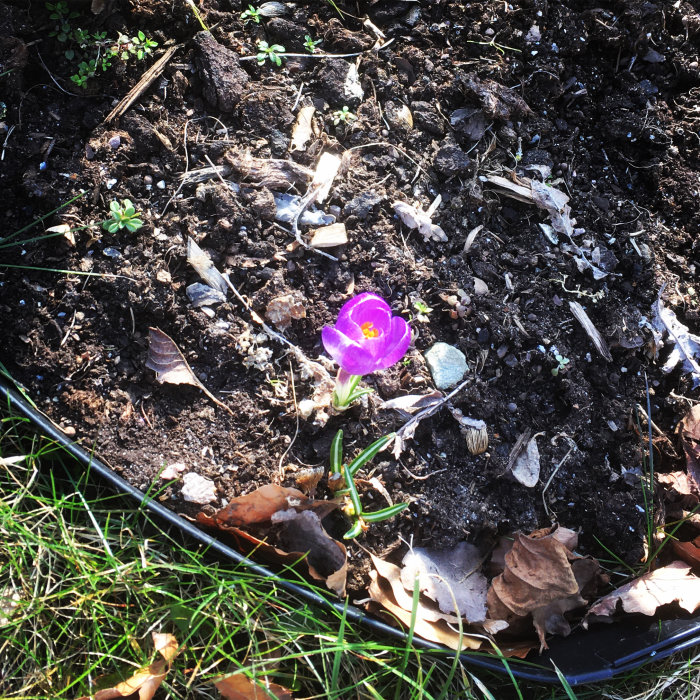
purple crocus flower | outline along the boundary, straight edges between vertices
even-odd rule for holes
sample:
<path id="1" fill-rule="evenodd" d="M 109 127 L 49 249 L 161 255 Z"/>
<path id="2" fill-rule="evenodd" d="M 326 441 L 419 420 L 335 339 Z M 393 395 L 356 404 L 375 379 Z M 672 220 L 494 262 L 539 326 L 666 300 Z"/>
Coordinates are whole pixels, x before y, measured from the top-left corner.
<path id="1" fill-rule="evenodd" d="M 322 341 L 326 350 L 340 367 L 334 399 L 335 407 L 342 407 L 367 390 L 362 390 L 359 394 L 354 391 L 361 376 L 393 365 L 405 355 L 411 340 L 411 329 L 403 318 L 392 315 L 389 305 L 379 296 L 369 293 L 363 293 L 348 301 L 341 309 L 334 327 L 327 326 L 322 329 Z"/>

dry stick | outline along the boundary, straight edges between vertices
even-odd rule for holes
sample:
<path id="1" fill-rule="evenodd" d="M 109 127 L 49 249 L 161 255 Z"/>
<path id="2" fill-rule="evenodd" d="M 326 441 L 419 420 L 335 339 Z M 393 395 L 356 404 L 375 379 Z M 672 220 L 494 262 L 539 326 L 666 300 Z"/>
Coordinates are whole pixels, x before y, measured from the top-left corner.
<path id="1" fill-rule="evenodd" d="M 133 103 L 152 83 L 162 72 L 174 54 L 182 45 L 175 45 L 168 48 L 164 54 L 145 72 L 139 81 L 115 107 L 104 120 L 104 123 L 109 123 L 115 118 L 122 115 Z"/>
<path id="2" fill-rule="evenodd" d="M 281 481 L 284 477 L 285 472 L 282 464 L 284 459 L 292 448 L 299 434 L 299 414 L 295 388 L 294 375 L 291 360 L 289 360 L 290 377 L 296 420 L 295 432 L 294 435 L 286 449 L 281 456 L 278 465 L 278 473 Z"/>
<path id="3" fill-rule="evenodd" d="M 325 375 L 324 379 L 332 382 L 333 380 L 325 368 L 321 364 L 311 360 L 295 345 L 284 336 L 270 328 L 253 309 L 230 281 L 227 276 L 222 276 L 226 283 L 238 300 L 250 314 L 254 321 L 260 325 L 266 334 L 280 343 L 287 346 L 298 361 L 302 364 L 307 366 L 312 365 L 320 370 Z"/>
<path id="4" fill-rule="evenodd" d="M 301 233 L 298 228 L 298 223 L 299 219 L 305 210 L 314 202 L 323 186 L 324 182 L 311 187 L 311 188 L 302 199 L 292 221 L 292 232 L 296 240 L 301 246 L 333 261 L 337 262 L 337 258 L 321 250 L 315 248 L 311 246 L 302 239 Z"/>
<path id="5" fill-rule="evenodd" d="M 394 455 L 398 457 L 403 448 L 403 436 L 409 432 L 409 440 L 413 434 L 419 423 L 424 419 L 433 415 L 465 387 L 473 379 L 470 377 L 461 383 L 449 394 L 441 399 L 436 403 L 421 411 L 414 416 L 403 425 L 396 433 Z"/>

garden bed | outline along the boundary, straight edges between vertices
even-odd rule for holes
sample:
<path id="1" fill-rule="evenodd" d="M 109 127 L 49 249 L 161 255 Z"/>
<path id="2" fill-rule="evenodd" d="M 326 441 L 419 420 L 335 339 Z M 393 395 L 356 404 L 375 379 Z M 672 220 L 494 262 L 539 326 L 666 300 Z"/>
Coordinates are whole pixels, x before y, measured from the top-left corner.
<path id="1" fill-rule="evenodd" d="M 380 2 L 344 7 L 321 2 L 277 7 L 279 17 L 240 18 L 247 5 L 205 0 L 199 10 L 211 33 L 203 30 L 187 4 L 154 1 L 139 3 L 71 4 L 73 26 L 114 35 L 143 33 L 159 45 L 142 60 L 119 60 L 81 87 L 69 78 L 77 69 L 51 31 L 55 23 L 47 9 L 0 3 L 0 97 L 6 105 L 2 170 L 7 236 L 86 191 L 43 223 L 45 227 L 67 224 L 72 231 L 37 240 L 37 227 L 8 240 L 3 247 L 1 313 L 6 335 L 0 360 L 43 412 L 135 486 L 192 519 L 269 483 L 294 487 L 302 470 L 328 466 L 331 438 L 342 427 L 349 455 L 406 424 L 408 416 L 383 405 L 396 397 L 431 393 L 436 387 L 423 355 L 438 341 L 461 350 L 469 367 L 463 388 L 440 410 L 422 421 L 398 458 L 384 451 L 365 470 L 362 498 L 373 509 L 402 501 L 411 504 L 399 516 L 372 526 L 349 550 L 348 589 L 353 599 L 366 597 L 371 561 L 367 551 L 399 562 L 408 545 L 452 550 L 466 540 L 486 556 L 502 536 L 558 524 L 579 532 L 578 552 L 638 565 L 644 552 L 650 510 L 639 483 L 644 466 L 646 423 L 638 421 L 637 404 L 646 405 L 646 372 L 653 420 L 667 436 L 693 401 L 693 373 L 665 372 L 653 360 L 661 349 L 650 325 L 661 288 L 665 306 L 692 328 L 697 322 L 696 259 L 698 137 L 693 95 L 699 86 L 697 43 L 700 21 L 689 3 L 521 3 L 442 3 Z M 323 356 L 321 333 L 348 299 L 361 292 L 377 293 L 411 324 L 414 339 L 404 360 L 363 380 L 375 392 L 342 413 L 305 408 L 315 389 L 300 359 Z M 335 248 L 310 249 L 303 224 L 299 246 L 291 224 L 277 221 L 273 190 L 304 196 L 323 152 L 342 158 L 329 195 L 318 207 L 346 227 L 348 242 Z M 147 362 L 149 328 L 160 328 L 177 344 L 195 375 L 229 412 L 194 387 L 159 384 Z M 202 308 L 193 306 L 186 287 L 202 280 L 187 262 L 188 238 L 197 243 L 242 296 Z M 523 435 L 538 435 L 540 479 L 530 488 L 512 478 L 513 448 Z M 396 200 L 427 209 L 440 196 L 433 218 L 446 240 L 410 229 L 394 214 Z M 111 202 L 130 199 L 146 224 L 136 231 L 101 229 Z M 168 47 L 174 47 L 161 73 L 122 115 L 104 119 Z M 573 224 L 507 184 L 536 191 L 540 186 L 568 195 Z M 488 450 L 473 455 L 452 409 L 486 424 Z M 183 498 L 182 475 L 189 472 L 213 482 L 213 495 L 205 504 Z M 293 161 L 293 173 L 264 185 L 250 159 Z M 300 147 L 291 145 L 300 109 L 313 106 L 312 130 Z M 281 44 L 293 56 L 257 65 L 258 41 Z M 655 451 L 657 469 L 677 468 L 672 444 L 661 441 Z M 349 523 L 337 512 L 323 522 L 330 535 L 340 540 Z M 572 312 L 580 305 L 602 339 L 597 345 Z M 314 50 L 345 57 L 304 56 L 306 36 L 322 41 Z M 263 330 L 258 317 L 297 348 L 295 353 Z M 281 299 L 293 312 L 288 320 L 274 315 Z M 164 481 L 160 473 L 175 464 L 181 475 Z M 315 495 L 330 496 L 323 479 Z"/>

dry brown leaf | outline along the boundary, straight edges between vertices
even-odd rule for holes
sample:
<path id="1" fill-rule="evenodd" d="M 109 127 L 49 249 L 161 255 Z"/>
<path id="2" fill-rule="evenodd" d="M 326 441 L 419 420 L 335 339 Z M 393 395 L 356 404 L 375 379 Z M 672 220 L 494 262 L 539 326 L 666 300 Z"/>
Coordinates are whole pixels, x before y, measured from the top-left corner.
<path id="1" fill-rule="evenodd" d="M 317 486 L 324 474 L 324 467 L 317 467 L 315 468 L 306 468 L 301 470 L 294 475 L 295 480 L 300 489 L 306 494 L 312 497 L 314 496 Z"/>
<path id="2" fill-rule="evenodd" d="M 278 684 L 270 682 L 266 679 L 261 680 L 262 686 L 257 684 L 250 679 L 243 673 L 235 673 L 214 683 L 217 689 L 226 700 L 269 700 L 269 698 L 276 698 L 279 700 L 292 700 L 293 697 L 291 691 Z"/>
<path id="3" fill-rule="evenodd" d="M 269 303 L 266 309 L 265 316 L 268 320 L 283 331 L 287 329 L 292 323 L 292 321 L 306 318 L 306 309 L 304 303 L 290 294 L 274 298 Z"/>
<path id="4" fill-rule="evenodd" d="M 512 626 L 523 628 L 528 615 L 532 615 L 532 621 L 540 640 L 541 649 L 548 648 L 544 637 L 548 633 L 569 634 L 570 627 L 564 613 L 586 604 L 582 594 L 591 595 L 590 589 L 598 587 L 599 563 L 591 558 L 577 557 L 560 539 L 564 539 L 569 544 L 575 544 L 569 532 L 545 531 L 535 532 L 532 537 L 516 533 L 512 548 L 505 555 L 505 567 L 503 573 L 493 579 L 487 598 L 489 617 L 494 620 L 504 619 Z"/>
<path id="5" fill-rule="evenodd" d="M 700 535 L 693 540 L 688 542 L 682 542 L 674 540 L 672 542 L 673 551 L 678 556 L 693 567 L 697 568 L 700 567 Z"/>
<path id="6" fill-rule="evenodd" d="M 149 347 L 147 359 L 145 366 L 156 372 L 156 380 L 160 383 L 166 383 L 178 385 L 187 384 L 199 388 L 209 399 L 232 415 L 232 410 L 212 394 L 196 377 L 176 344 L 169 336 L 159 329 L 151 327 L 149 331 Z"/>
<path id="7" fill-rule="evenodd" d="M 313 179 L 311 185 L 311 189 L 317 189 L 315 200 L 321 203 L 325 200 L 329 193 L 342 161 L 340 157 L 329 152 L 323 152 L 320 157 L 313 175 Z"/>
<path id="8" fill-rule="evenodd" d="M 445 613 L 454 613 L 463 617 L 470 623 L 484 622 L 486 615 L 487 578 L 481 573 L 482 558 L 478 548 L 465 542 L 461 542 L 451 550 L 444 551 L 417 547 L 413 548 L 404 556 L 401 577 L 404 588 L 412 591 L 414 578 L 418 578 L 421 592 L 437 603 L 440 610 Z"/>
<path id="9" fill-rule="evenodd" d="M 462 635 L 461 640 L 459 633 L 448 626 L 444 621 L 428 622 L 417 616 L 414 622 L 414 630 L 416 634 L 423 638 L 446 646 L 454 650 L 479 649 L 483 640 L 466 634 Z M 371 580 L 368 593 L 371 599 L 377 602 L 406 626 L 410 626 L 412 622 L 412 613 L 404 609 L 395 602 L 390 586 L 380 584 L 376 571 L 370 572 Z"/>
<path id="10" fill-rule="evenodd" d="M 279 511 L 286 511 L 292 508 L 298 511 L 310 509 L 318 513 L 321 518 L 338 507 L 338 503 L 330 501 L 322 501 L 309 498 L 297 489 L 273 484 L 267 484 L 248 494 L 234 498 L 223 508 L 214 513 L 211 519 L 216 526 L 237 527 L 244 527 L 252 525 L 268 524 L 272 522 L 272 516 Z"/>
<path id="11" fill-rule="evenodd" d="M 676 602 L 682 608 L 692 614 L 700 605 L 700 579 L 691 572 L 691 567 L 682 561 L 676 561 L 671 564 L 643 575 L 602 598 L 591 607 L 586 616 L 612 616 L 618 608 L 618 604 L 622 611 L 629 613 L 639 613 L 649 616 L 653 615 L 659 606 Z"/>
<path id="12" fill-rule="evenodd" d="M 693 407 L 680 423 L 678 429 L 681 441 L 687 460 L 687 469 L 688 473 L 695 483 L 697 489 L 700 485 L 700 404 L 693 406 Z"/>
<path id="13" fill-rule="evenodd" d="M 439 390 L 435 390 L 425 395 L 409 395 L 398 397 L 384 402 L 378 407 L 381 409 L 392 409 L 409 414 L 412 414 L 419 410 L 429 407 L 435 404 L 443 398 L 443 394 Z"/>
<path id="14" fill-rule="evenodd" d="M 100 690 L 90 698 L 83 696 L 77 700 L 108 700 L 130 696 L 138 692 L 138 700 L 151 700 L 169 671 L 170 665 L 179 652 L 179 647 L 176 639 L 172 634 L 151 633 L 155 648 L 163 658 L 155 661 L 145 668 L 141 669 L 128 679 L 111 688 Z"/>
<path id="15" fill-rule="evenodd" d="M 330 501 L 318 501 L 308 498 L 298 490 L 270 484 L 260 488 L 250 494 L 233 499 L 226 507 L 209 516 L 199 512 L 196 519 L 199 523 L 231 533 L 238 540 L 240 549 L 245 552 L 258 551 L 270 561 L 292 565 L 299 561 L 303 561 L 311 577 L 317 580 L 324 581 L 328 588 L 340 596 L 344 595 L 347 573 L 347 552 L 344 545 L 328 536 L 321 524 L 321 519 L 338 507 L 339 503 Z M 267 534 L 276 535 L 282 548 L 270 544 L 241 529 L 246 526 L 259 528 L 267 525 Z M 279 524 L 279 532 L 272 532 L 272 524 Z"/>
<path id="16" fill-rule="evenodd" d="M 397 604 L 406 611 L 411 612 L 413 608 L 413 604 L 412 587 L 410 594 L 405 588 L 402 582 L 401 577 L 402 572 L 400 567 L 378 557 L 371 555 L 373 563 L 378 575 L 388 583 L 391 587 L 394 599 Z M 459 624 L 459 619 L 457 616 L 443 613 L 431 606 L 425 604 L 419 600 L 417 611 L 417 616 L 429 623 L 444 620 L 453 624 Z"/>
<path id="17" fill-rule="evenodd" d="M 700 491 L 698 485 L 688 473 L 678 471 L 666 473 L 657 473 L 657 479 L 659 483 L 665 487 L 665 494 L 666 498 L 669 502 L 678 504 L 681 508 L 690 509 L 700 502 Z"/>

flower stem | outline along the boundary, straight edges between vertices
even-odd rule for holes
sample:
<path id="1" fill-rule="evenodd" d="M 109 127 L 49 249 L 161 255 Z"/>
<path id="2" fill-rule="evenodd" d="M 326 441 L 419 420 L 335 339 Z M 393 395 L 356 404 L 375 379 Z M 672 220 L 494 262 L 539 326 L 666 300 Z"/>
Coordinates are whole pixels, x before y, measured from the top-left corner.
<path id="1" fill-rule="evenodd" d="M 335 388 L 333 394 L 333 406 L 336 410 L 341 411 L 346 410 L 352 402 L 366 394 L 371 393 L 372 389 L 358 389 L 357 387 L 362 378 L 362 375 L 350 375 L 341 368 L 338 372 Z"/>

